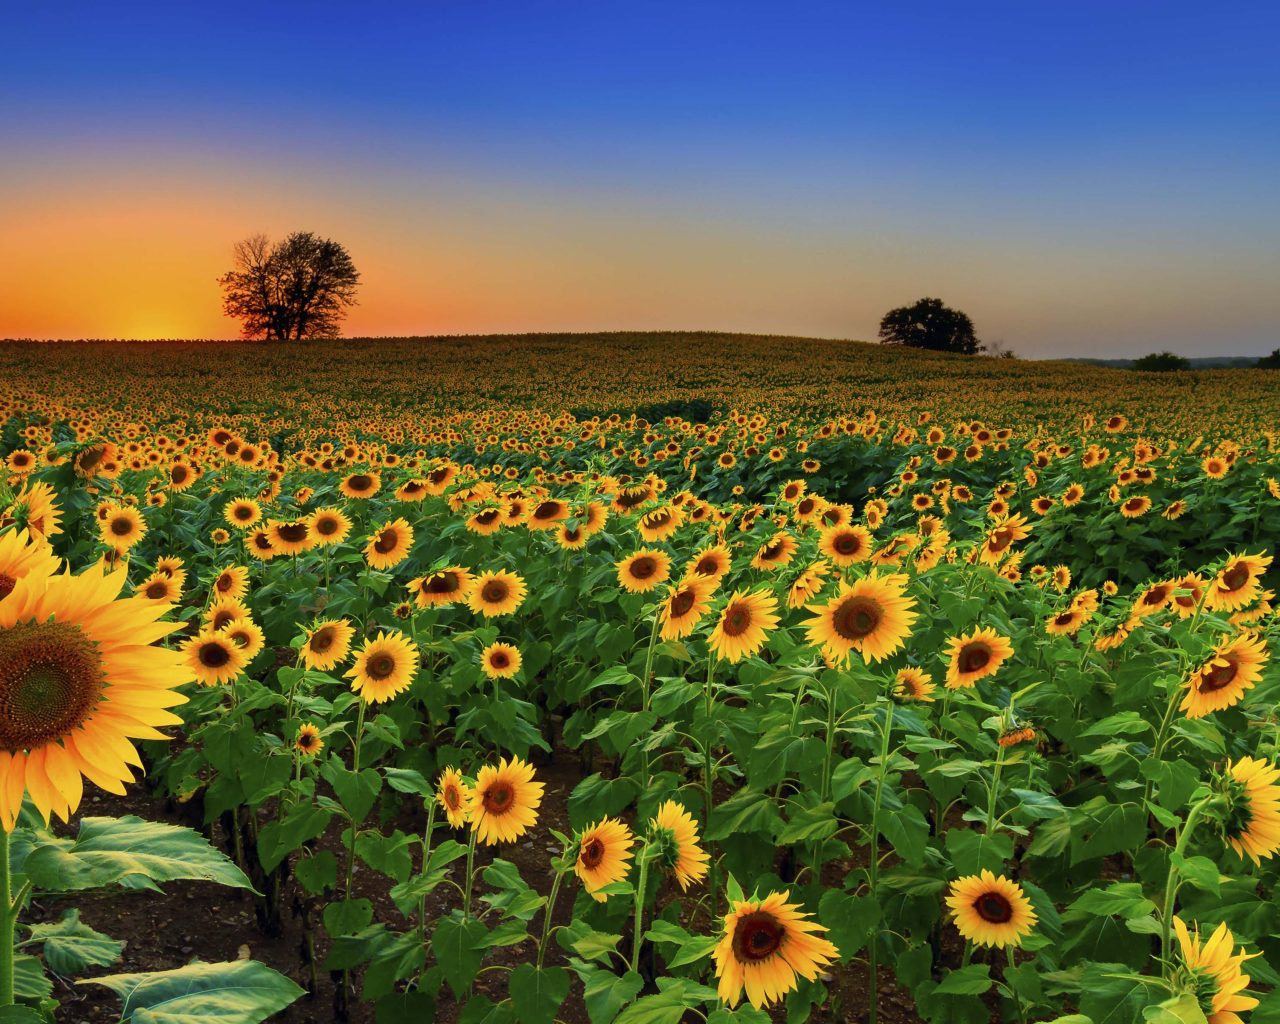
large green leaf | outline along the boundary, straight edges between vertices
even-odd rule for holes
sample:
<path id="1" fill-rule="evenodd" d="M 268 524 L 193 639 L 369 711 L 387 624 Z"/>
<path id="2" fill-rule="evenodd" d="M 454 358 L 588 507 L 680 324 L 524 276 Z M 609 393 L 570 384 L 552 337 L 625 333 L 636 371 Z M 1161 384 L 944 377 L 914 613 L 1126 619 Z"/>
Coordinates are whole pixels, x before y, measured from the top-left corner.
<path id="1" fill-rule="evenodd" d="M 118 960 L 125 944 L 112 939 L 81 922 L 78 909 L 66 910 L 58 923 L 30 925 L 30 939 L 23 945 L 43 943 L 43 958 L 49 969 L 60 975 L 71 975 L 83 972 L 87 967 L 107 967 Z"/>
<path id="2" fill-rule="evenodd" d="M 178 880 L 206 880 L 237 888 L 254 889 L 248 878 L 229 859 L 212 847 L 202 836 L 188 828 L 147 821 L 133 815 L 120 818 L 89 817 L 82 819 L 76 839 L 51 837 L 28 853 L 23 869 L 36 889 L 51 892 L 81 890 L 115 884 L 157 883 Z"/>
<path id="3" fill-rule="evenodd" d="M 79 983 L 102 985 L 117 993 L 123 1004 L 121 1020 L 139 1024 L 257 1024 L 288 1006 L 303 994 L 303 989 L 286 977 L 256 961 L 247 960 L 225 963 L 194 963 L 175 970 L 150 973 L 120 974 L 85 980 Z"/>

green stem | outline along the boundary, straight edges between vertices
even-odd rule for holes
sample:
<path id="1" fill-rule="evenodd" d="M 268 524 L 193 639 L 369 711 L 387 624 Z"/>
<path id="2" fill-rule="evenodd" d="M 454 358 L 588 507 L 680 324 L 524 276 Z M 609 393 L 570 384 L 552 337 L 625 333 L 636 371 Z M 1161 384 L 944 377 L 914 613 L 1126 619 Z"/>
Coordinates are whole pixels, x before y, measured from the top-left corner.
<path id="1" fill-rule="evenodd" d="M 631 970 L 638 973 L 643 931 L 643 914 L 647 881 L 650 850 L 647 843 L 641 853 L 634 908 L 634 926 L 633 947 L 631 961 Z"/>
<path id="2" fill-rule="evenodd" d="M 1161 914 L 1162 920 L 1161 945 L 1165 976 L 1168 977 L 1172 968 L 1171 937 L 1175 903 L 1180 882 L 1180 872 L 1173 859 L 1182 855 L 1191 837 L 1200 816 L 1208 804 L 1216 797 L 1212 795 L 1203 799 L 1191 807 L 1179 833 L 1169 865 Z"/>
<path id="3" fill-rule="evenodd" d="M 1006 747 L 998 744 L 997 754 L 990 788 L 988 796 L 988 804 L 986 824 L 986 833 L 989 837 L 995 833 L 996 819 L 995 815 L 999 788 L 1006 751 Z"/>
<path id="4" fill-rule="evenodd" d="M 885 712 L 882 730 L 880 755 L 871 821 L 869 862 L 868 867 L 868 882 L 872 901 L 878 901 L 879 837 L 878 822 L 890 754 L 891 735 L 895 706 L 890 696 Z M 873 1024 L 878 1020 L 878 935 L 872 935 L 868 944 L 868 957 L 869 977 L 868 982 L 869 1012 L 868 1021 Z M 828 783 L 829 771 L 824 777 L 824 789 Z"/>
<path id="5" fill-rule="evenodd" d="M 549 896 L 544 913 L 542 936 L 538 947 L 537 968 L 540 972 L 544 962 L 545 954 L 552 924 L 552 918 L 556 901 L 565 871 L 558 868 Z"/>
<path id="6" fill-rule="evenodd" d="M 833 684 L 827 689 L 826 696 L 828 714 L 826 727 L 824 764 L 821 782 L 820 802 L 826 802 L 830 794 L 831 779 L 836 731 L 836 715 L 835 688 Z"/>
<path id="7" fill-rule="evenodd" d="M 659 632 L 660 618 L 657 609 L 655 609 L 643 676 L 641 680 L 642 696 L 641 712 L 647 712 L 649 708 L 651 676 L 655 650 Z M 649 781 L 649 754 L 647 748 L 641 747 L 641 784 L 640 793 L 642 798 L 648 789 Z"/>
<path id="8" fill-rule="evenodd" d="M 1180 684 L 1175 683 L 1172 687 L 1163 718 L 1158 729 L 1152 750 L 1151 759 L 1158 761 L 1162 755 L 1167 738 L 1167 734 L 1176 708 L 1179 704 L 1182 688 Z M 1144 786 L 1143 801 L 1144 814 L 1146 806 L 1152 795 L 1153 785 L 1153 780 L 1147 779 Z"/>
<path id="9" fill-rule="evenodd" d="M 703 739 L 705 799 L 705 819 L 704 832 L 710 829 L 710 821 L 713 805 L 714 766 L 712 746 L 709 740 L 710 726 L 714 705 L 713 681 L 715 662 L 713 655 L 709 655 L 705 692 L 707 732 Z M 706 840 L 707 851 L 710 855 L 710 915 L 713 926 L 718 912 L 717 860 L 709 840 Z"/>
<path id="10" fill-rule="evenodd" d="M 0 920 L 0 1006 L 14 1005 L 14 934 L 19 908 L 12 899 L 12 882 L 10 866 L 10 833 L 0 826 L 0 912 L 3 916 Z"/>
<path id="11" fill-rule="evenodd" d="M 473 827 L 470 835 L 467 858 L 464 897 L 463 916 L 465 920 L 470 917 L 473 882 L 475 852 L 477 843 L 477 830 Z"/>
<path id="12" fill-rule="evenodd" d="M 350 844 L 349 848 L 345 887 L 345 898 L 349 900 L 353 881 L 356 839 L 360 824 L 352 816 L 350 830 Z M 353 772 L 358 775 L 360 768 L 361 741 L 367 706 L 367 702 L 362 699 L 359 706 L 355 735 L 353 741 Z"/>
<path id="13" fill-rule="evenodd" d="M 422 871 L 425 875 L 430 859 L 431 844 L 436 808 L 436 800 L 432 797 L 427 797 L 427 804 L 428 815 L 423 837 Z M 418 932 L 420 941 L 425 941 L 426 895 L 420 896 L 418 911 Z"/>

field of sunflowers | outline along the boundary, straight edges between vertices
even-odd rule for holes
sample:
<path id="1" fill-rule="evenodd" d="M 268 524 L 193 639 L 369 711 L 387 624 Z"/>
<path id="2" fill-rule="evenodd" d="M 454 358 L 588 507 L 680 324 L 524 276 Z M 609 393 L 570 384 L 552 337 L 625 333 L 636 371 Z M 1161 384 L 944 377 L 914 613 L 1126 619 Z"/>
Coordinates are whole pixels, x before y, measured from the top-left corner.
<path id="1" fill-rule="evenodd" d="M 583 335 L 258 344 L 0 344 L 0 1020 L 220 1024 L 286 1021 L 650 1024 L 874 1021 L 1219 1024 L 1280 1022 L 1280 682 L 1271 660 L 1280 519 L 1280 390 L 1266 370 L 1150 375 L 1080 366 L 924 355 L 844 342 L 715 335 Z"/>

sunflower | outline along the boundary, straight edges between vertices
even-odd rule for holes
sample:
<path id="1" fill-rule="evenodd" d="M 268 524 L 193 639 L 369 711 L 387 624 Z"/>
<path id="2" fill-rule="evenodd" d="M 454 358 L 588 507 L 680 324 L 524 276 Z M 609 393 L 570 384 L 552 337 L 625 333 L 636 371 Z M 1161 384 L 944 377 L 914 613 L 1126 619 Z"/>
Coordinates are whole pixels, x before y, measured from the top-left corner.
<path id="1" fill-rule="evenodd" d="M 480 658 L 481 668 L 486 676 L 492 680 L 512 678 L 520 671 L 522 660 L 520 652 L 516 647 L 502 642 L 496 642 L 483 649 Z"/>
<path id="2" fill-rule="evenodd" d="M 841 524 L 825 528 L 820 535 L 818 548 L 820 553 L 827 558 L 835 565 L 842 568 L 870 559 L 874 544 L 871 533 L 866 527 L 859 525 L 845 525 Z"/>
<path id="3" fill-rule="evenodd" d="M 252 557 L 261 561 L 269 560 L 280 553 L 273 545 L 270 532 L 265 528 L 258 528 L 249 532 L 245 538 L 245 548 Z"/>
<path id="4" fill-rule="evenodd" d="M 1271 556 L 1255 555 L 1240 555 L 1230 559 L 1211 584 L 1205 598 L 1206 608 L 1218 611 L 1232 611 L 1253 604 L 1261 588 L 1261 578 L 1273 560 Z"/>
<path id="5" fill-rule="evenodd" d="M 405 502 L 420 502 L 425 500 L 428 495 L 427 482 L 419 477 L 404 482 L 395 490 L 395 496 L 397 500 Z"/>
<path id="6" fill-rule="evenodd" d="M 418 606 L 422 608 L 447 606 L 467 599 L 473 582 L 473 577 L 469 570 L 460 566 L 450 566 L 435 571 L 411 581 L 408 588 Z"/>
<path id="7" fill-rule="evenodd" d="M 469 797 L 468 816 L 478 841 L 487 845 L 515 841 L 537 822 L 537 811 L 543 796 L 544 784 L 534 781 L 533 767 L 514 756 L 509 762 L 503 757 L 497 766 L 487 765 L 481 768 Z"/>
<path id="8" fill-rule="evenodd" d="M 182 724 L 179 718 L 166 709 L 186 702 L 186 696 L 173 690 L 193 677 L 180 653 L 153 645 L 180 625 L 159 619 L 169 607 L 138 596 L 118 598 L 128 579 L 124 569 L 107 573 L 95 566 L 78 575 L 52 574 L 43 551 L 39 558 L 21 560 L 26 569 L 0 599 L 0 820 L 12 832 L 26 792 L 47 822 L 52 812 L 65 821 L 80 804 L 84 776 L 108 792 L 124 795 L 124 783 L 134 780 L 130 766 L 142 767 L 132 739 L 169 739 L 156 727 Z M 6 553 L 9 567 L 19 563 L 11 550 Z M 0 556 L 7 547 L 0 537 Z"/>
<path id="9" fill-rule="evenodd" d="M 1143 618 L 1156 614 L 1170 603 L 1177 588 L 1177 581 L 1162 581 L 1149 585 L 1135 600 L 1130 613 L 1134 617 Z"/>
<path id="10" fill-rule="evenodd" d="M 183 643 L 182 649 L 189 678 L 193 677 L 203 685 L 210 686 L 230 682 L 237 678 L 248 662 L 248 658 L 235 641 L 220 632 L 207 628 Z"/>
<path id="11" fill-rule="evenodd" d="M 606 902 L 607 897 L 596 890 L 625 879 L 629 870 L 634 838 L 629 828 L 623 822 L 608 817 L 585 829 L 578 838 L 574 871 L 596 902 Z"/>
<path id="12" fill-rule="evenodd" d="M 1280 784 L 1280 771 L 1269 762 L 1248 757 L 1227 764 L 1225 781 L 1228 800 L 1226 835 L 1229 843 L 1240 857 L 1249 856 L 1256 865 L 1263 858 L 1271 858 L 1280 847 Z"/>
<path id="13" fill-rule="evenodd" d="M 247 604 L 237 598 L 219 598 L 207 607 L 203 613 L 207 627 L 215 631 L 220 631 L 237 618 L 252 617 L 252 611 Z"/>
<path id="14" fill-rule="evenodd" d="M 247 567 L 232 565 L 223 569 L 214 580 L 211 586 L 211 592 L 219 598 L 239 599 L 244 597 L 248 591 L 249 571 Z"/>
<path id="15" fill-rule="evenodd" d="M 349 475 L 339 485 L 340 492 L 348 498 L 359 499 L 371 497 L 378 492 L 381 486 L 380 474 L 374 472 L 362 472 Z"/>
<path id="16" fill-rule="evenodd" d="M 687 891 L 690 885 L 698 882 L 707 875 L 710 856 L 700 847 L 698 826 L 696 822 L 684 807 L 672 800 L 668 800 L 660 806 L 655 818 L 650 820 L 650 830 L 658 836 L 662 846 L 663 860 L 672 871 L 677 882 L 683 891 Z"/>
<path id="17" fill-rule="evenodd" d="M 1258 954 L 1246 955 L 1243 950 L 1233 955 L 1234 936 L 1225 922 L 1221 923 L 1206 943 L 1201 943 L 1199 930 L 1190 933 L 1182 920 L 1176 916 L 1172 920 L 1179 941 L 1182 963 L 1179 977 L 1188 991 L 1193 994 L 1208 1024 L 1243 1024 L 1239 1013 L 1253 1009 L 1260 1002 L 1246 992 L 1251 977 L 1242 971 L 1242 964 Z"/>
<path id="18" fill-rule="evenodd" d="M 937 688 L 924 670 L 914 667 L 906 667 L 898 670 L 895 678 L 894 695 L 904 701 L 931 703 L 935 700 L 933 694 Z"/>
<path id="19" fill-rule="evenodd" d="M 1171 606 L 1176 612 L 1180 618 L 1188 618 L 1194 615 L 1204 599 L 1206 592 L 1206 581 L 1196 573 L 1190 573 L 1176 581 L 1176 590 L 1171 600 Z"/>
<path id="20" fill-rule="evenodd" d="M 687 578 L 679 584 L 670 588 L 669 594 L 660 607 L 661 635 L 664 640 L 672 640 L 684 638 L 693 630 L 709 609 L 711 596 L 715 586 L 714 582 L 704 577 L 693 576 Z"/>
<path id="21" fill-rule="evenodd" d="M 779 1001 L 797 986 L 797 975 L 814 982 L 820 972 L 839 957 L 838 949 L 821 935 L 827 928 L 810 920 L 797 904 L 789 903 L 789 892 L 774 892 L 763 899 L 734 900 L 724 919 L 724 935 L 711 954 L 716 966 L 719 998 L 731 1008 L 736 1007 L 744 993 L 754 1008 L 760 1009 Z"/>
<path id="22" fill-rule="evenodd" d="M 146 534 L 147 528 L 141 512 L 131 506 L 112 506 L 106 516 L 99 524 L 99 530 L 102 541 L 119 553 L 123 554 L 140 541 Z"/>
<path id="23" fill-rule="evenodd" d="M 712 545 L 697 552 L 690 561 L 687 568 L 687 574 L 706 577 L 718 583 L 730 570 L 732 562 L 730 550 L 725 545 Z"/>
<path id="24" fill-rule="evenodd" d="M 368 703 L 380 703 L 389 700 L 408 688 L 415 677 L 420 661 L 419 649 L 413 640 L 398 631 L 388 633 L 380 631 L 376 638 L 367 639 L 357 653 L 352 667 L 343 675 L 352 680 L 351 689 Z"/>
<path id="25" fill-rule="evenodd" d="M 1150 498 L 1140 495 L 1131 497 L 1121 503 L 1119 507 L 1122 517 L 1129 519 L 1140 518 L 1150 510 L 1152 503 Z"/>
<path id="26" fill-rule="evenodd" d="M 142 582 L 135 592 L 149 600 L 169 604 L 175 603 L 181 598 L 181 585 L 176 579 L 162 572 L 158 571 L 153 573 Z"/>
<path id="27" fill-rule="evenodd" d="M 1085 609 L 1073 606 L 1064 611 L 1049 617 L 1045 624 L 1045 632 L 1050 635 L 1074 635 L 1088 619 L 1088 614 Z"/>
<path id="28" fill-rule="evenodd" d="M 792 609 L 804 606 L 821 592 L 826 585 L 826 577 L 831 573 L 831 564 L 824 559 L 818 559 L 799 574 L 788 590 L 787 606 Z"/>
<path id="29" fill-rule="evenodd" d="M 725 604 L 718 621 L 708 640 L 709 646 L 716 656 L 735 663 L 758 652 L 765 644 L 768 634 L 779 623 L 776 598 L 765 589 L 753 592 L 736 591 Z"/>
<path id="30" fill-rule="evenodd" d="M 319 623 L 309 630 L 299 652 L 301 659 L 307 668 L 322 671 L 331 669 L 347 659 L 355 630 L 346 619 L 331 619 Z"/>
<path id="31" fill-rule="evenodd" d="M 1018 883 L 1003 876 L 996 876 L 984 868 L 980 875 L 962 877 L 952 882 L 946 903 L 954 913 L 956 926 L 962 937 L 980 946 L 1018 947 L 1037 923 L 1037 916 L 1029 900 Z"/>
<path id="32" fill-rule="evenodd" d="M 352 526 L 351 521 L 340 508 L 327 507 L 314 510 L 307 522 L 309 532 L 316 547 L 328 547 L 341 543 L 348 535 Z"/>
<path id="33" fill-rule="evenodd" d="M 750 563 L 753 568 L 765 571 L 772 571 L 790 563 L 797 548 L 797 542 L 790 534 L 784 531 L 780 531 L 769 540 L 763 543 Z"/>
<path id="34" fill-rule="evenodd" d="M 471 795 L 471 790 L 458 770 L 451 766 L 446 766 L 439 778 L 436 797 L 437 802 L 444 811 L 451 827 L 459 828 L 466 824 Z"/>
<path id="35" fill-rule="evenodd" d="M 13 506 L 0 517 L 0 527 L 8 525 L 8 518 L 21 515 L 21 522 L 33 539 L 49 538 L 63 532 L 61 526 L 62 513 L 55 500 L 56 495 L 51 485 L 43 482 L 27 483 L 15 498 Z"/>
<path id="36" fill-rule="evenodd" d="M 975 685 L 978 680 L 996 673 L 1005 660 L 1013 654 L 1013 648 L 1009 639 L 997 633 L 992 628 L 975 628 L 968 636 L 949 638 L 946 649 L 950 659 L 945 685 L 947 689 L 969 688 Z"/>
<path id="37" fill-rule="evenodd" d="M 251 661 L 265 647 L 265 638 L 262 630 L 251 618 L 243 617 L 234 620 L 222 628 L 221 633 L 231 639 L 242 650 L 247 661 Z"/>
<path id="38" fill-rule="evenodd" d="M 467 530 L 482 536 L 487 536 L 497 532 L 504 526 L 504 520 L 502 510 L 495 507 L 489 507 L 476 512 L 467 519 L 465 525 Z"/>
<path id="39" fill-rule="evenodd" d="M 987 534 L 980 549 L 979 558 L 983 564 L 996 565 L 1006 556 L 1014 543 L 1027 538 L 1030 534 L 1030 528 L 1025 517 L 1019 514 L 997 519 Z"/>
<path id="40" fill-rule="evenodd" d="M 272 520 L 268 523 L 267 531 L 274 554 L 295 555 L 305 552 L 313 546 L 313 538 L 310 532 L 308 519 L 304 518 L 290 521 Z"/>
<path id="41" fill-rule="evenodd" d="M 806 622 L 809 642 L 819 647 L 835 662 L 843 661 L 855 650 L 868 662 L 877 662 L 893 654 L 903 646 L 917 617 L 914 600 L 906 595 L 907 577 L 902 575 L 866 576 L 851 585 L 843 581 L 836 595 L 823 605 L 809 606 L 816 616 Z"/>
<path id="42" fill-rule="evenodd" d="M 294 743 L 295 750 L 303 757 L 312 758 L 319 754 L 325 745 L 318 727 L 309 723 L 304 723 L 299 728 Z"/>
<path id="43" fill-rule="evenodd" d="M 632 593 L 646 593 L 656 588 L 669 577 L 670 565 L 670 558 L 665 552 L 655 549 L 641 549 L 616 563 L 618 583 L 622 588 Z"/>
<path id="44" fill-rule="evenodd" d="M 525 581 L 515 573 L 507 571 L 489 571 L 481 574 L 474 580 L 467 597 L 467 604 L 473 612 L 489 617 L 494 617 L 515 612 L 524 601 L 527 591 Z"/>
<path id="45" fill-rule="evenodd" d="M 1189 718 L 1195 719 L 1232 706 L 1239 702 L 1247 691 L 1258 683 L 1269 656 L 1265 640 L 1250 632 L 1244 632 L 1232 638 L 1223 637 L 1216 646 L 1213 654 L 1187 681 L 1188 692 L 1180 706 Z"/>
<path id="46" fill-rule="evenodd" d="M 18 582 L 29 575 L 39 578 L 53 575 L 58 570 L 59 562 L 48 543 L 33 537 L 27 529 L 0 533 L 0 601 L 8 596 L 15 588 Z"/>
<path id="47" fill-rule="evenodd" d="M 525 521 L 526 528 L 532 531 L 547 531 L 554 530 L 559 523 L 570 516 L 570 508 L 565 502 L 554 499 L 545 499 L 533 507 Z"/>
<path id="48" fill-rule="evenodd" d="M 367 562 L 373 569 L 390 569 L 406 559 L 414 542 L 414 530 L 403 517 L 382 525 L 370 539 L 364 550 Z"/>

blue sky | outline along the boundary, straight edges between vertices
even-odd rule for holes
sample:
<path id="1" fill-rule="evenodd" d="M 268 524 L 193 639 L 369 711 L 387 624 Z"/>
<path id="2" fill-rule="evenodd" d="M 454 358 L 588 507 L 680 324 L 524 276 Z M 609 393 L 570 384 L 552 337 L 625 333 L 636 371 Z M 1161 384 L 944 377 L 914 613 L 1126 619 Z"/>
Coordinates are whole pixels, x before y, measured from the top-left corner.
<path id="1" fill-rule="evenodd" d="M 883 311 L 928 293 L 969 311 L 981 332 L 1031 356 L 1136 354 L 1165 347 L 1190 353 L 1261 353 L 1277 346 L 1280 213 L 1275 195 L 1280 144 L 1280 73 L 1273 55 L 1280 14 L 1275 6 L 1131 3 L 1015 4 L 260 4 L 252 5 L 74 5 L 0 13 L 6 49 L 0 70 L 0 274 L 0 334 L 231 333 L 208 286 L 237 236 L 305 227 L 345 240 L 365 270 L 365 295 L 351 333 L 690 327 L 870 338 Z M 59 294 L 93 269 L 121 276 L 108 288 Z M 157 287 L 131 289 L 127 282 L 148 273 Z M 126 259 L 107 254 L 129 233 Z"/>

